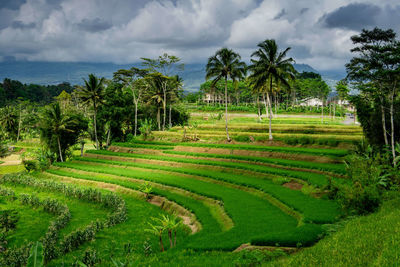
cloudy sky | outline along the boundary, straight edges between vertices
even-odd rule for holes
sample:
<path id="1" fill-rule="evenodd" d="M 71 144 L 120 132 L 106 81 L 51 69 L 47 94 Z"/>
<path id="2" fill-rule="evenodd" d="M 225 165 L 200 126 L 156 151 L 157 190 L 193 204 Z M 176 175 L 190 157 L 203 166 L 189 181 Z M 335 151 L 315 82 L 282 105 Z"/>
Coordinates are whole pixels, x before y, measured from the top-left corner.
<path id="1" fill-rule="evenodd" d="M 248 60 L 257 43 L 266 39 L 276 39 L 281 48 L 292 47 L 290 55 L 299 63 L 306 63 L 320 70 L 330 70 L 341 69 L 351 56 L 349 50 L 352 46 L 349 38 L 364 28 L 372 28 L 376 26 L 383 28 L 392 28 L 400 34 L 400 4 L 399 0 L 222 0 L 0 0 L 0 60 L 63 61 L 130 63 L 139 61 L 140 57 L 156 57 L 165 52 L 179 56 L 187 63 L 204 63 L 219 47 L 226 46 L 240 53 L 243 59 Z"/>

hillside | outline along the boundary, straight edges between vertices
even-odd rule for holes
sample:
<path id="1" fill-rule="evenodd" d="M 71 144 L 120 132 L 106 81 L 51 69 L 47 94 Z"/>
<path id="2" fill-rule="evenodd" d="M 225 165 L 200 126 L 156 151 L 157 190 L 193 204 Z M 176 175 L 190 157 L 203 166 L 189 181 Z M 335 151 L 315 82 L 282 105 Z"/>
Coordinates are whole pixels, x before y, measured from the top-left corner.
<path id="1" fill-rule="evenodd" d="M 112 74 L 119 69 L 126 69 L 135 66 L 140 67 L 140 63 L 127 64 L 121 65 L 110 63 L 65 62 L 24 62 L 12 61 L 10 62 L 0 62 L 0 80 L 7 78 L 18 80 L 24 83 L 46 84 L 58 84 L 64 82 L 68 82 L 71 84 L 82 84 L 84 79 L 91 73 L 108 78 L 112 78 Z M 180 75 L 183 77 L 186 91 L 196 91 L 204 80 L 205 74 L 205 64 L 198 63 L 196 64 L 186 64 L 185 69 Z M 330 86 L 333 86 L 336 81 L 344 77 L 344 73 L 336 71 L 326 72 L 320 72 L 306 64 L 295 64 L 296 70 L 300 72 L 306 71 L 319 72 Z"/>

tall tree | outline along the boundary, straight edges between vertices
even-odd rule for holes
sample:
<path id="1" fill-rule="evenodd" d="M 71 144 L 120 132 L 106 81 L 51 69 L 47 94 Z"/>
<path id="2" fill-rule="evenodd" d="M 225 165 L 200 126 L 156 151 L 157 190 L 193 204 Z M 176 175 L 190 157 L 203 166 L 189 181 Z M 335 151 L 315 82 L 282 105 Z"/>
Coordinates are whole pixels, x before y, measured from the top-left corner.
<path id="1" fill-rule="evenodd" d="M 58 154 L 58 158 L 62 163 L 64 160 L 65 152 L 68 148 L 70 146 L 76 143 L 81 132 L 87 129 L 87 122 L 80 115 L 76 114 L 66 114 L 62 111 L 58 102 L 56 102 L 45 108 L 44 112 L 43 112 L 39 128 L 40 128 L 41 141 L 46 144 L 49 149 L 53 152 Z"/>
<path id="2" fill-rule="evenodd" d="M 134 127 L 134 136 L 137 137 L 138 113 L 138 108 L 144 89 L 147 88 L 146 84 L 143 79 L 148 72 L 145 70 L 134 67 L 130 68 L 132 69 L 127 70 L 121 69 L 114 73 L 114 80 L 118 81 L 122 81 L 125 87 L 131 91 L 135 108 Z"/>
<path id="3" fill-rule="evenodd" d="M 352 42 L 357 46 L 351 50 L 356 56 L 351 59 L 350 63 L 346 64 L 346 68 L 348 73 L 347 78 L 356 82 L 370 85 L 359 87 L 373 97 L 379 99 L 379 103 L 374 103 L 379 105 L 381 109 L 381 123 L 385 144 L 388 145 L 388 140 L 387 136 L 389 135 L 391 139 L 391 147 L 393 159 L 396 157 L 395 146 L 394 103 L 399 89 L 400 57 L 400 43 L 396 38 L 396 34 L 392 29 L 384 30 L 375 27 L 373 30 L 363 30 L 360 34 L 351 37 Z M 390 121 L 391 133 L 388 132 L 386 124 L 386 103 L 389 104 Z"/>
<path id="4" fill-rule="evenodd" d="M 100 149 L 99 146 L 98 138 L 97 133 L 97 110 L 99 105 L 103 103 L 104 95 L 104 89 L 103 85 L 104 79 L 103 77 L 99 79 L 93 74 L 89 74 L 89 78 L 88 80 L 84 80 L 85 84 L 85 86 L 80 88 L 79 93 L 79 95 L 81 99 L 84 103 L 91 103 L 93 106 L 94 112 L 93 123 L 94 127 L 94 131 L 96 146 L 96 150 Z"/>
<path id="5" fill-rule="evenodd" d="M 165 76 L 160 73 L 151 73 L 145 77 L 145 81 L 148 85 L 148 91 L 147 89 L 144 96 L 147 103 L 148 104 L 153 104 L 157 109 L 156 118 L 159 132 L 161 129 L 161 117 L 160 110 L 161 106 L 165 108 L 164 99 L 164 93 L 163 86 L 167 83 L 169 78 Z"/>
<path id="6" fill-rule="evenodd" d="M 239 54 L 230 49 L 226 48 L 222 48 L 215 53 L 215 55 L 210 57 L 206 66 L 206 80 L 213 78 L 213 84 L 217 83 L 220 79 L 224 79 L 225 83 L 225 122 L 227 138 L 227 142 L 231 141 L 229 134 L 228 127 L 228 96 L 227 83 L 229 78 L 233 81 L 243 79 L 246 73 L 246 63 L 242 62 Z"/>
<path id="7" fill-rule="evenodd" d="M 146 67 L 150 71 L 157 73 L 158 72 L 162 74 L 167 77 L 172 76 L 173 72 L 180 71 L 184 70 L 184 64 L 180 63 L 181 59 L 173 55 L 169 55 L 165 52 L 163 55 L 158 57 L 157 59 L 141 58 L 143 60 L 142 65 Z M 161 86 L 162 84 L 163 96 L 163 131 L 165 130 L 166 120 L 167 95 L 169 89 L 167 80 L 163 80 Z"/>
<path id="8" fill-rule="evenodd" d="M 248 67 L 251 72 L 249 78 L 250 80 L 256 88 L 264 89 L 266 96 L 266 102 L 268 102 L 269 108 L 269 139 L 273 140 L 272 131 L 272 111 L 271 98 L 273 91 L 273 84 L 281 84 L 290 88 L 289 80 L 294 79 L 296 71 L 293 66 L 294 60 L 286 57 L 287 53 L 291 48 L 289 47 L 279 53 L 278 47 L 274 39 L 266 40 L 258 44 L 258 49 L 251 56 L 257 59 L 251 59 L 252 64 Z"/>

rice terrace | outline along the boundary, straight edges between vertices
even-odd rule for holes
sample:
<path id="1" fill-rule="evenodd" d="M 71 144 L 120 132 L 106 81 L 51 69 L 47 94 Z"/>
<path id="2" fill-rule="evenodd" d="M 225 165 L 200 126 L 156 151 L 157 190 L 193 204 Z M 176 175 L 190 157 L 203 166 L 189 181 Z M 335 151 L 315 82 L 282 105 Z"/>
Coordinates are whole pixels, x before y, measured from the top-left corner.
<path id="1" fill-rule="evenodd" d="M 138 34 L 135 30 L 139 27 L 151 38 L 130 42 L 132 48 L 113 44 L 104 55 L 99 46 L 93 45 L 86 58 L 66 44 L 53 51 L 50 43 L 44 57 L 34 49 L 24 54 L 20 39 L 21 50 L 7 50 L 12 56 L 0 53 L 0 177 L 0 266 L 391 266 L 400 265 L 400 79 L 400 42 L 395 30 L 371 23 L 355 29 L 351 21 L 339 28 L 333 21 L 344 14 L 362 14 L 370 6 L 382 13 L 399 6 L 352 3 L 345 5 L 334 4 L 329 8 L 304 7 L 300 13 L 287 6 L 272 17 L 275 22 L 295 14 L 300 18 L 311 8 L 318 14 L 318 23 L 308 25 L 321 31 L 314 44 L 329 35 L 330 43 L 340 39 L 347 50 L 337 54 L 329 52 L 331 64 L 342 63 L 329 69 L 314 49 L 304 54 L 296 41 L 266 36 L 249 47 L 231 41 L 244 16 L 248 19 L 270 2 L 231 4 L 231 8 L 238 20 L 233 23 L 231 36 L 216 48 L 205 40 L 193 47 L 193 58 L 182 49 L 190 44 L 169 35 L 163 39 L 178 12 L 207 8 L 204 3 L 164 3 L 150 0 L 133 15 L 152 24 L 157 13 L 160 21 L 171 15 L 156 39 L 144 25 L 132 20 L 123 26 L 107 20 L 107 15 L 66 25 L 56 19 L 55 24 L 85 34 L 86 42 L 93 44 L 90 38 L 104 34 L 100 45 L 108 47 L 107 37 L 120 42 Z M 70 1 L 61 1 L 60 7 L 28 1 L 22 5 L 0 4 L 0 10 L 22 15 L 37 10 L 53 18 L 55 10 L 61 9 L 66 17 L 74 8 Z M 0 29 L 0 37 L 14 31 L 42 34 L 53 31 L 52 38 L 66 40 L 66 36 L 48 25 L 48 21 L 29 23 L 22 19 Z M 125 3 L 111 8 L 125 20 Z M 115 53 L 118 49 L 137 53 L 133 56 Z M 184 26 L 173 31 L 183 37 L 186 32 Z M 296 62 L 311 62 L 322 69 L 318 71 L 311 66 Z M 165 42 L 163 49 L 155 48 L 153 42 Z M 129 34 L 121 38 L 124 28 L 130 28 Z M 214 3 L 218 11 L 227 6 Z M 82 40 L 76 38 L 76 47 L 82 45 Z M 249 41 L 255 32 L 248 29 Z M 301 26 L 287 18 L 298 30 Z M 140 50 L 133 48 L 141 42 Z M 196 47 L 204 43 L 204 50 Z"/>

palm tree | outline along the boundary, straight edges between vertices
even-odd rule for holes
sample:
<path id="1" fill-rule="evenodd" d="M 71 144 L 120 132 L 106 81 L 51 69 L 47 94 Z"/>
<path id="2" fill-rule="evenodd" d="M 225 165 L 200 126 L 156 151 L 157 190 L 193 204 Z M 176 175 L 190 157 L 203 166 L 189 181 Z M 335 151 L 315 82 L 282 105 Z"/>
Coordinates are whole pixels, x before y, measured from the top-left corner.
<path id="1" fill-rule="evenodd" d="M 160 132 L 161 128 L 161 104 L 165 110 L 164 92 L 163 88 L 164 84 L 168 78 L 160 73 L 151 73 L 145 77 L 145 79 L 148 85 L 148 89 L 145 93 L 145 97 L 147 100 L 147 104 L 154 104 L 157 108 L 157 119 L 158 129 Z"/>
<path id="2" fill-rule="evenodd" d="M 214 78 L 212 85 L 213 86 L 221 79 L 225 79 L 225 122 L 227 138 L 227 142 L 231 141 L 228 130 L 228 101 L 227 84 L 228 78 L 232 79 L 233 81 L 241 79 L 245 76 L 246 70 L 246 63 L 242 62 L 239 54 L 230 49 L 226 48 L 222 48 L 215 53 L 215 55 L 210 57 L 206 66 L 206 80 Z"/>
<path id="3" fill-rule="evenodd" d="M 183 84 L 183 79 L 178 75 L 174 75 L 176 76 L 171 77 L 169 84 L 168 96 L 169 104 L 169 128 L 173 127 L 172 126 L 172 106 L 179 98 L 179 92 L 182 88 Z"/>
<path id="4" fill-rule="evenodd" d="M 62 136 L 65 132 L 74 132 L 73 128 L 75 125 L 75 121 L 68 116 L 62 113 L 59 103 L 55 102 L 44 110 L 43 117 L 41 125 L 42 132 L 41 137 L 45 139 L 49 139 L 56 138 L 60 160 L 63 163 L 63 156 L 61 144 L 60 140 Z M 48 143 L 52 143 L 50 139 Z M 47 133 L 51 133 L 48 136 Z"/>
<path id="5" fill-rule="evenodd" d="M 249 68 L 252 74 L 248 77 L 256 88 L 265 89 L 267 100 L 269 107 L 269 139 L 272 140 L 272 129 L 271 125 L 272 117 L 272 112 L 271 97 L 273 90 L 273 83 L 277 84 L 281 84 L 290 88 L 289 79 L 294 79 L 295 70 L 293 66 L 294 60 L 291 58 L 286 58 L 286 54 L 292 48 L 288 47 L 283 51 L 279 52 L 275 40 L 266 40 L 258 44 L 259 49 L 254 52 L 251 56 L 258 59 L 251 59 L 251 65 Z"/>
<path id="6" fill-rule="evenodd" d="M 93 104 L 94 114 L 93 122 L 94 126 L 94 130 L 96 145 L 96 149 L 98 150 L 99 149 L 99 145 L 97 133 L 97 111 L 98 107 L 102 102 L 103 104 L 104 96 L 105 95 L 103 85 L 104 79 L 103 77 L 99 79 L 93 74 L 89 74 L 89 80 L 84 80 L 85 84 L 85 86 L 80 88 L 79 92 L 79 96 L 83 103 L 89 103 Z"/>

